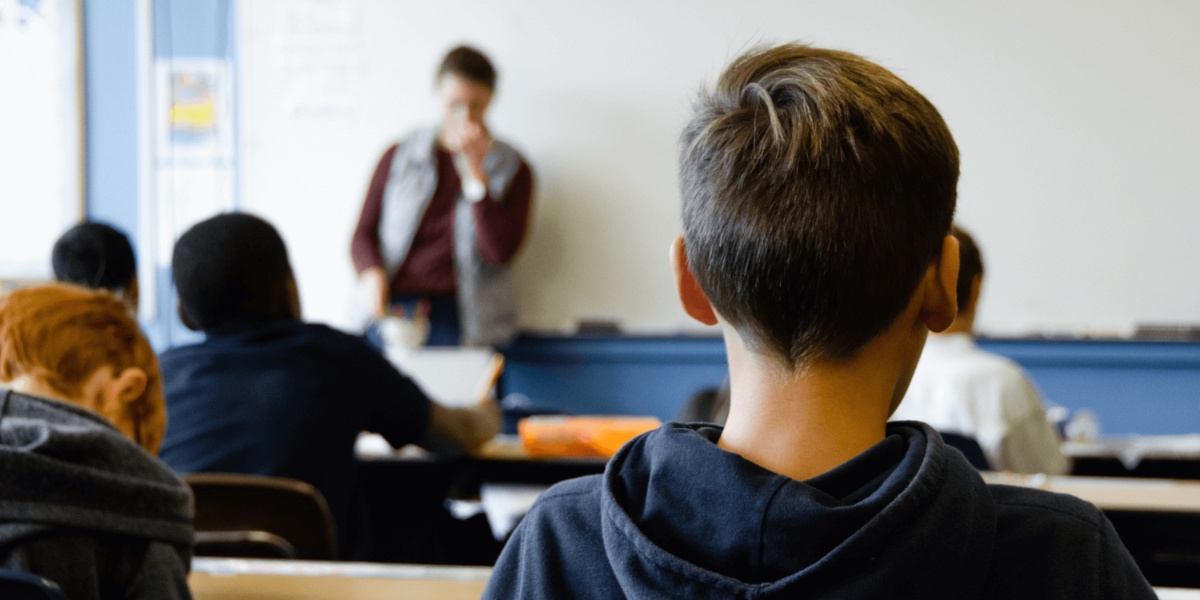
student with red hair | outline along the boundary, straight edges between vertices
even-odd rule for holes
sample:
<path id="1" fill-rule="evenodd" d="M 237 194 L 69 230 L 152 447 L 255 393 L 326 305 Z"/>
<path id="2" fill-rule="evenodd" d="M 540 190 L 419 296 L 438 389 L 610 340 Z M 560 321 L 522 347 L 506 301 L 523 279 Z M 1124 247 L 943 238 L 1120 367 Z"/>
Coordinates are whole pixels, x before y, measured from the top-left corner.
<path id="1" fill-rule="evenodd" d="M 191 498 L 187 487 L 155 457 L 165 431 L 166 415 L 157 359 L 124 303 L 110 293 L 57 284 L 20 289 L 0 299 L 0 380 L 14 389 L 0 389 L 0 469 L 6 481 L 0 488 L 0 567 L 31 571 L 58 583 L 71 598 L 190 598 L 185 582 L 192 545 Z"/>
<path id="2" fill-rule="evenodd" d="M 115 295 L 101 291 L 95 292 L 67 285 L 50 285 L 18 290 L 0 302 L 0 380 L 14 383 L 28 393 L 72 402 L 103 416 L 119 430 L 152 454 L 157 453 L 166 426 L 166 414 L 157 359 L 154 352 L 123 304 Z"/>

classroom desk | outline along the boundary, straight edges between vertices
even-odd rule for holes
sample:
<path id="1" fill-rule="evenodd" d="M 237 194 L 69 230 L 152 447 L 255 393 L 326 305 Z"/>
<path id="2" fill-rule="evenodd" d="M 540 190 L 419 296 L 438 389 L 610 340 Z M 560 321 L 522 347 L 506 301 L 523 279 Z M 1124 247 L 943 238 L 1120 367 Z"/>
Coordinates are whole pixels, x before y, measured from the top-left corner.
<path id="1" fill-rule="evenodd" d="M 443 567 L 423 565 L 389 565 L 366 563 L 195 558 L 188 583 L 196 600 L 313 600 L 335 598 L 346 600 L 389 598 L 437 598 L 443 600 L 477 600 L 482 594 L 492 569 L 481 567 Z"/>
<path id="2" fill-rule="evenodd" d="M 196 600 L 321 600 L 332 598 L 347 600 L 362 600 L 382 598 L 436 598 L 440 600 L 477 600 L 482 594 L 492 569 L 484 567 L 444 567 L 421 565 L 386 565 L 367 563 L 343 563 L 296 561 L 197 558 L 193 560 L 189 584 Z M 1200 600 L 1200 589 L 1155 587 L 1159 600 Z"/>
<path id="3" fill-rule="evenodd" d="M 1104 511 L 1175 512 L 1200 513 L 1200 482 L 1156 479 L 1139 479 L 1091 477 L 1030 475 L 986 472 L 981 474 L 986 482 L 1036 488 L 1073 495 L 1092 503 Z"/>
<path id="4" fill-rule="evenodd" d="M 467 499 L 478 497 L 480 483 L 487 482 L 550 484 L 567 479 L 604 472 L 605 459 L 579 458 L 546 459 L 528 457 L 513 437 L 502 437 L 472 456 L 441 456 L 418 451 L 412 447 L 399 450 L 359 444 L 358 460 L 362 497 L 374 536 L 369 559 L 383 562 L 492 565 L 503 546 L 493 536 L 487 520 L 482 514 L 465 519 L 454 518 L 445 507 L 449 498 Z"/>
<path id="5" fill-rule="evenodd" d="M 1055 476 L 984 473 L 983 477 L 987 482 L 1033 487 L 1076 496 L 1094 504 L 1103 511 L 1150 583 L 1163 586 L 1200 587 L 1200 482 L 1173 480 Z"/>
<path id="6" fill-rule="evenodd" d="M 1103 438 L 1089 442 L 1065 442 L 1062 447 L 1064 454 L 1073 460 L 1072 474 L 1082 476 L 1127 477 L 1200 480 L 1200 434 L 1162 436 L 1124 436 Z"/>
<path id="7" fill-rule="evenodd" d="M 397 450 L 383 444 L 359 444 L 356 452 L 360 466 L 396 465 L 417 470 L 438 470 L 453 481 L 450 498 L 469 498 L 477 495 L 479 483 L 495 482 L 551 484 L 575 477 L 603 473 L 607 459 L 588 457 L 539 457 L 529 455 L 522 447 L 518 437 L 514 435 L 498 435 L 473 454 L 456 456 L 436 455 L 411 446 Z"/>
<path id="8" fill-rule="evenodd" d="M 1155 590 L 1159 600 L 1200 600 L 1200 589 L 1171 588 L 1165 587 L 1156 587 Z"/>
<path id="9" fill-rule="evenodd" d="M 481 482 L 535 483 L 550 484 L 571 477 L 602 472 L 607 461 L 600 459 L 539 459 L 526 456 L 512 438 L 501 438 L 475 456 L 453 458 L 414 453 L 410 450 L 359 454 L 364 486 L 379 537 L 375 559 L 396 562 L 434 562 L 442 564 L 492 564 L 503 546 L 493 538 L 485 517 L 461 521 L 450 517 L 444 506 L 446 498 L 469 498 L 477 494 Z M 984 472 L 983 477 L 987 482 L 1036 487 L 1079 497 L 1101 507 L 1152 584 L 1200 587 L 1200 482 L 1122 478 L 1026 476 Z"/>

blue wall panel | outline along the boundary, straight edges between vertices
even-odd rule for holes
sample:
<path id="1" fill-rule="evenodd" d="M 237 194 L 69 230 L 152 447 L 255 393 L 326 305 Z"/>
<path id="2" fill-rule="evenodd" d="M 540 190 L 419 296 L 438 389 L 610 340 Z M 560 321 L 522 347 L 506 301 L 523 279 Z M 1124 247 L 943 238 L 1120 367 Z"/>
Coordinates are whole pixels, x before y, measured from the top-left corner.
<path id="1" fill-rule="evenodd" d="M 1200 432 L 1200 344 L 1166 342 L 1061 340 L 981 340 L 981 347 L 1012 358 L 1026 369 L 1048 400 L 1074 410 L 1088 408 L 1099 416 L 1103 434 L 1179 434 Z"/>
<path id="2" fill-rule="evenodd" d="M 500 392 L 521 392 L 536 403 L 578 414 L 650 414 L 666 420 L 674 416 L 685 399 L 702 388 L 719 384 L 727 375 L 723 342 L 717 337 L 583 337 L 523 336 L 506 351 L 508 361 Z M 986 349 L 1012 358 L 1025 367 L 1048 400 L 1075 410 L 1086 408 L 1098 414 L 1104 434 L 1176 434 L 1200 432 L 1200 344 L 1175 343 L 1026 340 L 984 340 L 979 343 Z"/>
<path id="3" fill-rule="evenodd" d="M 507 362 L 500 393 L 519 392 L 529 397 L 535 404 L 554 407 L 576 414 L 627 414 L 656 416 L 664 420 L 672 420 L 685 399 L 700 389 L 718 385 L 728 376 L 724 346 L 719 338 L 681 337 L 660 337 L 652 338 L 523 336 L 505 351 Z"/>
<path id="4" fill-rule="evenodd" d="M 108 222 L 128 232 L 137 246 L 138 217 L 137 213 L 138 183 L 137 146 L 138 133 L 136 51 L 136 19 L 134 2 L 102 2 L 90 1 L 82 3 L 83 10 L 85 82 L 86 196 L 88 219 Z"/>

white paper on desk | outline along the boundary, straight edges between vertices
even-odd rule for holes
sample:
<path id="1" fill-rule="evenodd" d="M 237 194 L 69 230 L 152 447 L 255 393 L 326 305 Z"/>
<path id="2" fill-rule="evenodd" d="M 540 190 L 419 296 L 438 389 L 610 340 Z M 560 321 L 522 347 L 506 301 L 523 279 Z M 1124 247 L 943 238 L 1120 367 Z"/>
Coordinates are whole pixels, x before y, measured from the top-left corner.
<path id="1" fill-rule="evenodd" d="M 469 348 L 408 348 L 389 346 L 386 350 L 387 358 L 403 372 L 410 377 L 431 397 L 444 405 L 454 407 L 471 406 L 479 400 L 475 396 L 495 352 L 491 349 Z"/>
<path id="2" fill-rule="evenodd" d="M 431 455 L 429 451 L 414 444 L 410 444 L 398 449 L 392 447 L 388 441 L 381 435 L 373 432 L 361 431 L 356 439 L 355 450 L 356 456 L 361 459 L 375 459 L 392 458 L 416 460 L 425 458 Z"/>
<path id="3" fill-rule="evenodd" d="M 483 483 L 480 487 L 480 500 L 494 537 L 499 541 L 503 541 L 527 513 L 540 495 L 549 489 L 549 485 L 498 483 Z"/>

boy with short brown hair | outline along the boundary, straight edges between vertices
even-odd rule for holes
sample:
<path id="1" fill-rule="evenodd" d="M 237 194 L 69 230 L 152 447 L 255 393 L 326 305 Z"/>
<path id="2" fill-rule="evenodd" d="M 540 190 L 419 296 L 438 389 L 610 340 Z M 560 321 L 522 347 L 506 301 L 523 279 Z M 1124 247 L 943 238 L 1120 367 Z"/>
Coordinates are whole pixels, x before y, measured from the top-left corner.
<path id="1" fill-rule="evenodd" d="M 684 234 L 670 249 L 681 303 L 690 316 L 723 329 L 730 369 L 731 401 L 726 427 L 670 423 L 625 445 L 600 476 L 564 482 L 542 496 L 504 549 L 485 594 L 489 598 L 932 598 L 1155 597 L 1108 522 L 1095 507 L 1071 497 L 983 483 L 974 469 L 923 423 L 886 423 L 904 394 L 928 333 L 946 328 L 954 318 L 958 247 L 949 230 L 955 207 L 959 157 L 949 130 L 932 104 L 893 74 L 857 55 L 794 44 L 755 49 L 732 61 L 712 91 L 702 94 L 680 140 L 680 171 Z"/>

